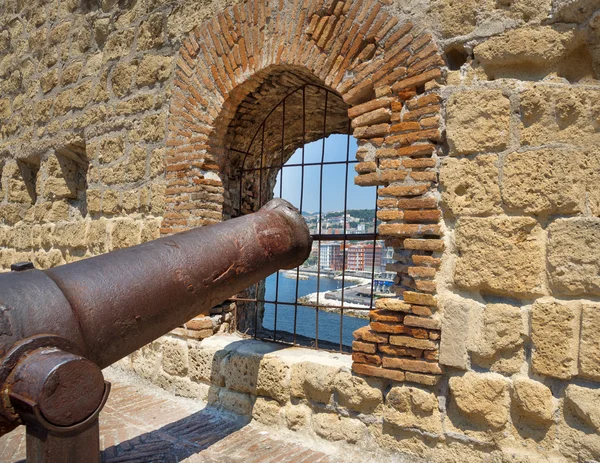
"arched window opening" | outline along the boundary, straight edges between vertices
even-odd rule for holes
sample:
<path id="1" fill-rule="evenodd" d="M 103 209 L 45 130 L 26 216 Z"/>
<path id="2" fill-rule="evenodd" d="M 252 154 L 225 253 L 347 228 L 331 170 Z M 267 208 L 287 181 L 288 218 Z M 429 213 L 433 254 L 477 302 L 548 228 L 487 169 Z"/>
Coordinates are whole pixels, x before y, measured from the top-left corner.
<path id="1" fill-rule="evenodd" d="M 387 264 L 392 262 L 394 251 L 377 238 L 376 206 L 377 192 L 375 187 L 354 186 L 354 167 L 356 160 L 357 142 L 352 136 L 346 105 L 338 94 L 318 85 L 306 84 L 288 93 L 271 109 L 244 149 L 232 145 L 231 150 L 241 156 L 236 213 L 240 215 L 256 211 L 273 197 L 280 197 L 289 201 L 301 211 L 309 226 L 314 241 L 312 253 L 306 262 L 295 270 L 277 272 L 235 299 L 242 309 L 238 311 L 238 329 L 259 339 L 336 351 L 351 351 L 354 330 L 369 324 L 369 313 L 376 297 L 388 295 L 395 274 L 385 272 Z"/>

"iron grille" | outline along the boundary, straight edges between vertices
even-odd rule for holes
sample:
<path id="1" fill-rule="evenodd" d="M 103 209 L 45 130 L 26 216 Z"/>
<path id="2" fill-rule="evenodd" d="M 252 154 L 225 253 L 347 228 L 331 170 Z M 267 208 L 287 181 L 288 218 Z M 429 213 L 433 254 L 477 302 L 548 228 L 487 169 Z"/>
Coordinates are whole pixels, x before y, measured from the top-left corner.
<path id="1" fill-rule="evenodd" d="M 305 272 L 299 266 L 296 270 L 295 296 L 292 302 L 280 299 L 280 271 L 275 274 L 274 298 L 265 297 L 265 282 L 259 283 L 251 292 L 255 297 L 244 297 L 239 295 L 231 300 L 242 303 L 254 305 L 254 332 L 250 334 L 257 339 L 333 351 L 351 351 L 351 345 L 343 343 L 344 311 L 349 309 L 346 299 L 347 259 L 348 243 L 368 244 L 372 249 L 370 281 L 368 304 L 362 308 L 353 307 L 353 310 L 363 310 L 365 314 L 364 325 L 368 325 L 368 311 L 374 307 L 374 291 L 377 250 L 383 246 L 378 244 L 376 211 L 377 207 L 377 190 L 373 187 L 373 211 L 372 232 L 358 233 L 348 233 L 348 181 L 352 179 L 349 167 L 359 162 L 350 154 L 352 139 L 350 121 L 346 115 L 347 123 L 343 130 L 336 131 L 346 137 L 345 160 L 327 160 L 326 140 L 332 130 L 328 126 L 328 112 L 333 104 L 346 106 L 341 97 L 332 91 L 318 85 L 306 84 L 289 93 L 270 111 L 254 134 L 245 150 L 234 147 L 230 149 L 242 156 L 239 180 L 239 214 L 253 212 L 273 197 L 284 197 L 283 187 L 288 169 L 299 168 L 301 172 L 299 202 L 296 206 L 304 214 L 305 182 L 306 169 L 319 169 L 319 193 L 318 228 L 311 234 L 317 247 L 316 284 L 316 299 L 315 303 L 299 302 L 300 277 Z M 319 317 L 323 307 L 321 296 L 321 245 L 328 242 L 341 242 L 341 293 L 339 305 L 328 304 L 326 308 L 339 310 L 339 343 L 319 340 Z M 345 174 L 343 206 L 343 234 L 323 233 L 323 176 L 325 167 L 334 165 L 345 165 Z M 322 131 L 319 137 L 321 144 L 320 162 L 308 161 L 305 156 L 307 141 L 307 94 L 321 93 L 325 104 L 322 113 Z M 286 146 L 286 103 L 292 97 L 301 99 L 301 155 L 301 162 L 285 163 L 297 149 Z M 277 154 L 265 152 L 266 123 L 276 111 L 281 113 L 280 128 L 280 146 Z M 315 334 L 312 340 L 298 334 L 298 324 L 304 322 L 298 318 L 298 307 L 314 308 L 315 324 Z M 280 308 L 293 308 L 293 331 L 278 330 L 278 316 Z M 272 329 L 265 329 L 259 319 L 260 308 L 270 304 L 274 307 L 274 320 Z M 258 201 L 248 202 L 246 196 L 249 184 L 258 181 Z M 269 187 L 273 183 L 265 180 L 277 178 L 278 191 L 270 192 Z M 315 139 L 314 129 L 310 138 Z M 272 130 L 269 136 L 273 137 Z"/>

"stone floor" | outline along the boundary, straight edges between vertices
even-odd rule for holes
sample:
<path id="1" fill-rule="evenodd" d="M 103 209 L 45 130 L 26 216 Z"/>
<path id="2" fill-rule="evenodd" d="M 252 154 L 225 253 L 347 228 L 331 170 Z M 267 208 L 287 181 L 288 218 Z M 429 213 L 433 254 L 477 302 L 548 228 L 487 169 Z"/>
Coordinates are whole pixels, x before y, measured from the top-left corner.
<path id="1" fill-rule="evenodd" d="M 248 425 L 235 416 L 208 409 L 201 402 L 174 396 L 129 374 L 116 370 L 105 370 L 105 376 L 112 384 L 111 395 L 101 415 L 101 446 L 103 450 L 103 462 L 109 463 L 126 462 L 143 462 L 254 463 L 343 463 L 347 462 L 360 463 L 374 462 L 381 463 L 407 461 L 397 456 L 368 454 L 345 444 L 335 444 L 284 431 L 273 430 L 253 424 Z M 10 463 L 24 461 L 25 455 L 24 427 L 19 428 L 0 438 L 0 462 Z"/>

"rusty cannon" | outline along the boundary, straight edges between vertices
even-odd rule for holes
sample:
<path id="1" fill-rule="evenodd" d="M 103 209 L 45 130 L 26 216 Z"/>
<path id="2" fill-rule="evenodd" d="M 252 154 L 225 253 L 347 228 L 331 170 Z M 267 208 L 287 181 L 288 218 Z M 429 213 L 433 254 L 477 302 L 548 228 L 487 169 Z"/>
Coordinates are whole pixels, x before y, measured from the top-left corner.
<path id="1" fill-rule="evenodd" d="M 26 425 L 27 462 L 92 462 L 100 460 L 98 416 L 108 397 L 111 385 L 104 380 L 101 370 L 191 319 L 280 269 L 291 269 L 301 264 L 309 255 L 312 242 L 308 228 L 298 211 L 285 201 L 277 199 L 271 201 L 258 212 L 224 222 L 161 238 L 151 242 L 43 271 L 37 270 L 30 265 L 15 265 L 12 272 L 0 275 L 0 436 L 20 425 Z"/>

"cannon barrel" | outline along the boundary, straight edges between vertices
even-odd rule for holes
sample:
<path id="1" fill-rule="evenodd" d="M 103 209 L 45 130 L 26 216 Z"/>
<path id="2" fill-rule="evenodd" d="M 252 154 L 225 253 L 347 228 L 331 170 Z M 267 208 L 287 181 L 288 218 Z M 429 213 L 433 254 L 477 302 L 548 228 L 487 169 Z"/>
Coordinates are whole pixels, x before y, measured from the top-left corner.
<path id="1" fill-rule="evenodd" d="M 162 238 L 147 243 L 43 271 L 33 269 L 0 275 L 0 382 L 2 395 L 0 405 L 0 434 L 22 423 L 44 421 L 47 429 L 72 426 L 85 420 L 100 404 L 104 392 L 100 369 L 110 365 L 196 316 L 207 313 L 214 306 L 282 268 L 295 268 L 309 256 L 312 241 L 306 224 L 296 209 L 285 201 L 278 199 L 270 202 L 256 213 Z M 77 391 L 87 391 L 76 411 L 62 412 Z M 62 394 L 56 384 L 67 387 Z M 78 385 L 76 391 L 66 383 Z"/>

